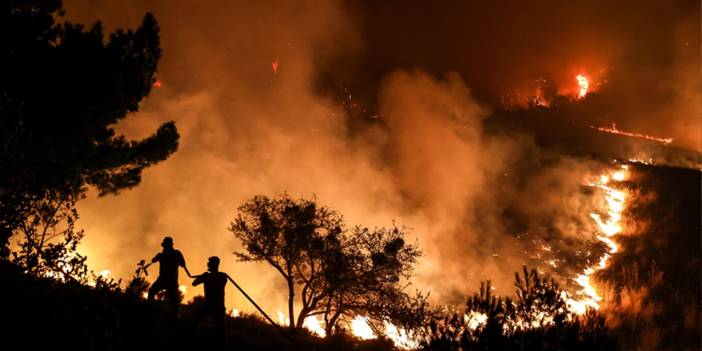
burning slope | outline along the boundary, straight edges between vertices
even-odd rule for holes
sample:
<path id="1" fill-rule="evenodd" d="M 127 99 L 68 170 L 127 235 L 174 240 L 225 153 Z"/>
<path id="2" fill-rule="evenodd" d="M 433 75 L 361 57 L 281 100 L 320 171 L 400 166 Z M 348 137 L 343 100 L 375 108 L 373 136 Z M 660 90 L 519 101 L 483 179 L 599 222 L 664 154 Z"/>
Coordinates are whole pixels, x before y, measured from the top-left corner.
<path id="1" fill-rule="evenodd" d="M 628 176 L 628 165 L 622 165 L 620 169 L 612 170 L 601 175 L 596 181 L 589 184 L 589 186 L 597 188 L 603 192 L 607 207 L 605 210 L 606 214 L 603 220 L 603 215 L 599 213 L 591 213 L 590 217 L 594 220 L 598 227 L 600 232 L 595 234 L 596 238 L 607 245 L 609 249 L 599 260 L 597 264 L 587 268 L 583 272 L 574 279 L 581 289 L 576 295 L 584 296 L 578 299 L 567 297 L 567 302 L 570 310 L 574 313 L 580 315 L 584 314 L 588 308 L 600 309 L 599 303 L 602 299 L 591 281 L 591 276 L 595 273 L 606 268 L 611 256 L 619 251 L 619 246 L 612 238 L 622 232 L 621 220 L 627 197 L 627 193 L 623 190 L 615 189 L 610 183 L 611 181 L 620 182 L 626 180 Z"/>
<path id="2" fill-rule="evenodd" d="M 527 108 L 531 106 L 550 107 L 553 101 L 557 98 L 566 98 L 573 101 L 579 101 L 585 99 L 588 94 L 601 88 L 607 81 L 603 78 L 604 70 L 594 75 L 582 73 L 557 80 L 546 77 L 542 77 L 519 84 L 508 93 L 504 93 L 500 95 L 500 101 L 503 108 L 510 109 L 517 107 L 522 108 Z"/>
<path id="3" fill-rule="evenodd" d="M 611 127 L 598 127 L 590 126 L 590 128 L 595 129 L 601 132 L 609 133 L 613 134 L 620 135 L 648 140 L 655 141 L 667 145 L 673 142 L 674 139 L 669 137 L 665 138 L 652 136 L 644 134 L 633 132 L 622 131 L 617 128 L 615 123 L 612 123 Z"/>
<path id="4" fill-rule="evenodd" d="M 582 74 L 577 74 L 576 78 L 579 88 L 577 97 L 581 99 L 585 97 L 587 95 L 590 85 L 589 80 L 586 76 Z"/>
<path id="5" fill-rule="evenodd" d="M 700 194 L 702 174 L 698 168 L 686 168 L 638 164 L 629 164 L 631 175 L 628 185 L 635 204 L 630 199 L 625 215 L 626 221 L 633 224 L 623 228 L 627 234 L 634 231 L 636 235 L 621 235 L 616 239 L 622 250 L 611 257 L 609 267 L 598 275 L 602 283 L 600 288 L 605 298 L 600 307 L 607 314 L 608 322 L 622 339 L 622 349 L 673 350 L 698 350 L 700 343 L 700 259 L 700 215 L 701 207 Z"/>

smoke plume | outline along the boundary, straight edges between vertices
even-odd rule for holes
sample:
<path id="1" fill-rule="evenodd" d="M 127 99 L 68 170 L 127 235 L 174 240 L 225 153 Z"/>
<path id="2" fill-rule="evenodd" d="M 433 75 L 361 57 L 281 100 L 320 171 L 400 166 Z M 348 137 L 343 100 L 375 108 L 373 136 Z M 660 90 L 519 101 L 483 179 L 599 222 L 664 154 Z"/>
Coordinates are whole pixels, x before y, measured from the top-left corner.
<path id="1" fill-rule="evenodd" d="M 139 259 L 150 259 L 158 250 L 163 235 L 173 236 L 193 272 L 204 270 L 207 256 L 220 255 L 223 267 L 271 312 L 285 305 L 283 281 L 266 264 L 236 263 L 231 253 L 240 246 L 226 229 L 240 203 L 258 194 L 276 195 L 287 190 L 293 196 L 317 197 L 319 202 L 343 212 L 348 223 L 373 226 L 403 225 L 412 228 L 412 234 L 425 253 L 417 267 L 413 288 L 431 290 L 434 301 L 447 302 L 474 291 L 482 280 L 491 279 L 500 293 L 511 293 L 512 275 L 524 264 L 545 260 L 534 248 L 546 247 L 568 258 L 590 241 L 584 234 L 593 227 L 588 215 L 598 204 L 580 188 L 585 176 L 601 165 L 589 159 L 564 156 L 540 148 L 530 135 L 487 131 L 485 126 L 498 104 L 500 91 L 535 75 L 534 66 L 557 81 L 566 81 L 583 61 L 591 71 L 616 64 L 615 78 L 630 70 L 619 64 L 632 53 L 621 43 L 633 40 L 623 28 L 599 27 L 587 21 L 600 16 L 596 9 L 577 17 L 571 5 L 554 5 L 553 10 L 569 14 L 549 27 L 527 32 L 527 45 L 518 44 L 514 32 L 540 25 L 535 19 L 547 16 L 531 8 L 521 23 L 510 20 L 525 13 L 500 7 L 460 11 L 443 21 L 450 8 L 439 7 L 405 34 L 395 25 L 419 16 L 410 6 L 399 6 L 398 17 L 386 16 L 392 4 L 354 6 L 343 2 L 231 1 L 163 1 L 66 2 L 69 20 L 87 23 L 102 19 L 107 30 L 135 26 L 146 11 L 153 11 L 160 25 L 164 55 L 157 75 L 162 87 L 154 90 L 139 112 L 117 127 L 125 136 L 138 138 L 165 120 L 174 119 L 181 134 L 180 150 L 168 160 L 146 171 L 141 186 L 113 197 L 89 199 L 80 204 L 81 224 L 86 231 L 83 249 L 93 270 L 110 269 L 116 277 L 128 278 Z M 690 130 L 657 119 L 664 115 L 692 124 L 691 114 L 700 106 L 688 104 L 698 86 L 693 77 L 674 85 L 671 78 L 668 97 L 655 113 L 640 117 L 642 131 L 665 131 L 682 140 L 680 145 L 694 147 Z M 690 62 L 686 49 L 666 60 L 672 76 L 687 76 Z M 360 120 L 344 106 L 349 100 L 367 107 L 369 118 Z M 491 14 L 488 19 L 471 21 L 459 31 L 454 26 L 462 13 L 477 19 L 481 10 Z M 227 305 L 247 309 L 244 299 L 230 291 Z M 686 22 L 670 21 L 687 41 Z M 630 88 L 626 83 L 610 83 L 615 95 Z M 436 29 L 437 40 L 423 32 Z M 384 25 L 379 24 L 380 18 L 394 18 Z M 480 27 L 492 18 L 492 27 Z M 465 33 L 483 33 L 474 38 Z"/>

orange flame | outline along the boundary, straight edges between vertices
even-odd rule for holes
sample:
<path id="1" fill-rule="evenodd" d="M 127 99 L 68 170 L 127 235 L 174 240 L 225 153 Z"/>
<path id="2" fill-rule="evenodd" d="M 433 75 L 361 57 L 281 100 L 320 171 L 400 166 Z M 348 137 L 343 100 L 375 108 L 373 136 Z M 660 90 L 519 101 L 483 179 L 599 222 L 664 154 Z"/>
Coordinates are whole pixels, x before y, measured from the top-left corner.
<path id="1" fill-rule="evenodd" d="M 583 98 L 587 95 L 590 85 L 589 78 L 582 74 L 577 74 L 576 78 L 579 88 L 578 94 L 578 98 L 582 99 Z"/>
<path id="2" fill-rule="evenodd" d="M 375 334 L 370 326 L 367 321 L 367 317 L 360 316 L 356 316 L 351 323 L 351 328 L 353 335 L 363 340 L 372 339 L 376 337 Z"/>
<path id="3" fill-rule="evenodd" d="M 231 317 L 240 317 L 241 314 L 239 310 L 235 308 L 233 308 L 230 314 Z"/>
<path id="4" fill-rule="evenodd" d="M 419 346 L 419 342 L 404 328 L 399 328 L 388 321 L 384 321 L 385 336 L 394 342 L 396 347 L 400 349 L 407 350 L 415 349 Z M 351 321 L 350 325 L 351 333 L 356 337 L 363 340 L 375 339 L 377 336 L 369 324 L 367 316 L 356 315 Z M 303 327 L 319 337 L 326 337 L 326 332 L 323 321 L 314 316 L 308 316 L 303 323 Z M 277 313 L 278 324 L 282 325 L 289 325 L 289 318 L 278 308 Z M 478 316 L 479 321 L 476 323 L 484 323 L 486 316 Z M 231 316 L 239 316 L 239 311 L 234 309 Z"/>
<path id="5" fill-rule="evenodd" d="M 607 205 L 607 217 L 604 219 L 599 213 L 591 213 L 590 216 L 597 225 L 600 233 L 595 236 L 608 246 L 609 250 L 600 259 L 597 265 L 586 268 L 583 273 L 578 275 L 574 280 L 582 289 L 578 292 L 585 297 L 578 300 L 565 296 L 566 302 L 570 311 L 575 314 L 581 315 L 585 313 L 588 308 L 599 309 L 599 303 L 603 298 L 598 294 L 590 279 L 591 275 L 607 267 L 610 256 L 620 251 L 620 246 L 611 238 L 622 232 L 621 221 L 627 195 L 624 191 L 617 190 L 607 185 L 611 179 L 618 181 L 625 181 L 628 177 L 628 166 L 622 164 L 621 169 L 609 172 L 600 176 L 597 182 L 589 184 L 605 191 L 605 201 Z"/>
<path id="6" fill-rule="evenodd" d="M 277 72 L 279 65 L 279 60 L 277 59 L 271 63 L 271 67 L 274 74 L 277 74 Z"/>
<path id="7" fill-rule="evenodd" d="M 673 142 L 674 138 L 664 138 L 647 135 L 639 133 L 622 131 L 617 129 L 614 122 L 611 127 L 599 127 L 589 126 L 593 129 L 603 132 L 620 135 L 639 138 L 659 142 L 667 145 Z"/>

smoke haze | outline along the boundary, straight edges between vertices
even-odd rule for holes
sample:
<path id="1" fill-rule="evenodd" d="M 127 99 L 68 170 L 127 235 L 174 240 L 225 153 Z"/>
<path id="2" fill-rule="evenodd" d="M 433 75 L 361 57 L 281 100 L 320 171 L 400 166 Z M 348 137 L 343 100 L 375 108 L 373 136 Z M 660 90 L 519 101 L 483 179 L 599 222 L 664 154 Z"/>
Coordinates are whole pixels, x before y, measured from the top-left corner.
<path id="1" fill-rule="evenodd" d="M 273 196 L 285 191 L 294 196 L 316 196 L 319 202 L 341 211 L 350 225 L 387 226 L 395 221 L 410 228 L 425 255 L 418 264 L 412 289 L 430 290 L 434 301 L 449 302 L 476 290 L 481 280 L 491 279 L 500 293 L 510 293 L 513 274 L 524 263 L 544 261 L 533 249 L 547 244 L 569 258 L 591 240 L 583 234 L 594 228 L 588 214 L 599 205 L 579 188 L 585 176 L 601 166 L 592 160 L 563 156 L 541 149 L 530 136 L 487 132 L 485 126 L 503 93 L 533 77 L 547 76 L 563 85 L 583 68 L 610 81 L 601 91 L 626 102 L 613 111 L 626 128 L 676 137 L 680 146 L 699 150 L 699 130 L 693 127 L 699 118 L 697 48 L 692 55 L 683 41 L 698 45 L 699 27 L 683 9 L 658 5 L 609 21 L 616 14 L 597 12 L 606 6 L 581 7 L 549 2 L 509 12 L 506 4 L 487 8 L 443 5 L 429 13 L 406 4 L 356 5 L 341 2 L 231 1 L 190 2 L 160 1 L 112 1 L 92 2 L 65 1 L 68 20 L 87 23 L 102 19 L 108 32 L 120 27 L 136 27 L 145 12 L 153 11 L 160 25 L 164 53 L 157 76 L 163 87 L 152 91 L 139 112 L 117 128 L 128 137 L 139 138 L 165 120 L 174 119 L 181 134 L 180 150 L 168 160 L 145 171 L 141 185 L 117 196 L 97 199 L 94 195 L 80 204 L 81 224 L 86 231 L 83 247 L 93 270 L 110 269 L 116 277 L 129 278 L 139 259 L 150 259 L 158 250 L 163 235 L 173 236 L 193 273 L 204 270 L 207 256 L 220 255 L 223 267 L 270 312 L 285 305 L 283 281 L 266 264 L 236 263 L 231 253 L 240 245 L 226 229 L 239 205 L 258 193 Z M 659 13 L 658 34 L 645 40 L 665 44 L 664 71 L 642 69 L 653 58 L 634 59 L 640 51 L 651 50 L 635 34 L 650 13 Z M 368 109 L 368 118 L 358 120 L 340 100 L 357 101 Z M 651 108 L 637 102 L 661 89 L 667 93 Z M 229 290 L 228 305 L 247 310 L 247 302 Z M 512 39 L 518 30 L 526 38 Z M 648 81 L 657 88 L 643 89 Z M 201 292 L 189 290 L 189 298 Z"/>

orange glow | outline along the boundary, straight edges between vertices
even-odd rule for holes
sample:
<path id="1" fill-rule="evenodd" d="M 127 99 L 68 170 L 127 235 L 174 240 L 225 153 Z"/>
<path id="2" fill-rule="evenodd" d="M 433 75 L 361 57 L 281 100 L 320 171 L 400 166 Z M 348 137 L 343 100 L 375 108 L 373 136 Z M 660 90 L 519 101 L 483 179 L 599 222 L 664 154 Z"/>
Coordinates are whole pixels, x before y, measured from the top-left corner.
<path id="1" fill-rule="evenodd" d="M 590 186 L 599 188 L 604 190 L 607 216 L 603 219 L 602 215 L 598 213 L 591 213 L 590 216 L 597 225 L 600 233 L 595 235 L 596 238 L 607 245 L 609 252 L 604 254 L 596 265 L 586 268 L 583 273 L 578 275 L 574 280 L 580 287 L 579 295 L 584 296 L 578 299 L 571 298 L 566 294 L 565 299 L 569 309 L 574 314 L 581 315 L 585 313 L 588 308 L 599 309 L 599 302 L 602 300 L 591 280 L 591 275 L 607 267 L 608 262 L 611 256 L 621 250 L 619 246 L 612 238 L 622 232 L 623 228 L 620 222 L 622 218 L 622 214 L 625 208 L 625 202 L 627 198 L 627 194 L 623 191 L 615 189 L 608 185 L 610 180 L 623 181 L 628 178 L 628 166 L 624 165 L 619 169 L 611 171 L 598 177 L 596 182 L 589 184 Z"/>
<path id="2" fill-rule="evenodd" d="M 277 311 L 277 315 L 278 323 L 281 325 L 289 325 L 290 323 L 290 319 L 286 317 L 284 313 L 280 310 Z"/>
<path id="3" fill-rule="evenodd" d="M 579 88 L 578 94 L 578 98 L 582 99 L 583 98 L 587 95 L 590 85 L 589 78 L 584 75 L 580 74 L 579 73 L 576 77 L 576 78 Z"/>
<path id="4" fill-rule="evenodd" d="M 363 340 L 372 339 L 376 337 L 373 331 L 367 321 L 367 317 L 360 316 L 356 316 L 351 323 L 351 330 L 353 335 Z"/>
<path id="5" fill-rule="evenodd" d="M 388 338 L 393 341 L 396 347 L 401 349 L 408 350 L 414 350 L 418 348 L 420 344 L 413 338 L 407 332 L 404 328 L 398 328 L 393 324 L 388 322 L 384 322 L 385 328 L 385 333 Z"/>
<path id="6" fill-rule="evenodd" d="M 153 87 L 158 88 L 162 88 L 162 82 L 160 80 L 156 80 L 153 84 Z"/>
<path id="7" fill-rule="evenodd" d="M 106 269 L 99 272 L 99 276 L 103 278 L 104 279 L 108 279 L 111 274 L 111 271 Z"/>
<path id="8" fill-rule="evenodd" d="M 279 60 L 277 59 L 271 63 L 271 67 L 274 74 L 277 74 L 277 72 L 279 65 Z"/>
<path id="9" fill-rule="evenodd" d="M 324 337 L 326 336 L 326 332 L 324 328 L 322 326 L 322 322 L 315 316 L 309 316 L 304 320 L 303 325 L 303 327 L 307 329 L 311 332 L 317 335 L 317 336 Z"/>
<path id="10" fill-rule="evenodd" d="M 464 314 L 464 322 L 466 322 L 469 329 L 472 330 L 476 330 L 477 328 L 485 325 L 487 321 L 487 316 L 486 314 L 474 311 L 470 311 L 469 314 Z"/>
<path id="11" fill-rule="evenodd" d="M 664 138 L 647 135 L 639 133 L 629 132 L 618 130 L 613 122 L 611 127 L 599 127 L 589 126 L 593 129 L 603 132 L 620 135 L 639 138 L 659 142 L 665 145 L 672 143 L 674 139 L 672 138 Z"/>
<path id="12" fill-rule="evenodd" d="M 621 170 L 621 171 L 614 172 L 612 175 L 612 178 L 617 181 L 624 181 L 626 178 L 626 174 L 625 170 Z"/>

